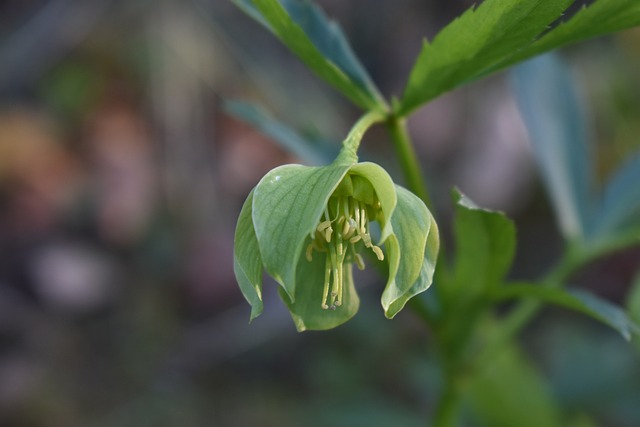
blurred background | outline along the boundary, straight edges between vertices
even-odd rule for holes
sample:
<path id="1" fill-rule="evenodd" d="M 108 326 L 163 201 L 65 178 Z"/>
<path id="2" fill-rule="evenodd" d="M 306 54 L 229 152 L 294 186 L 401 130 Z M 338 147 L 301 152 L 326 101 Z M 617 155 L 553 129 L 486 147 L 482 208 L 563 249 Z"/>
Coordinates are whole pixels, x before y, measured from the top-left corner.
<path id="1" fill-rule="evenodd" d="M 248 326 L 249 309 L 235 283 L 232 266 L 235 220 L 247 193 L 270 168 L 300 160 L 220 108 L 222 99 L 242 99 L 257 103 L 275 117 L 334 151 L 360 112 L 315 77 L 262 28 L 226 1 L 7 0 L 0 2 L 0 427 L 122 426 L 421 426 L 435 404 L 440 378 L 429 347 L 429 332 L 407 309 L 392 322 L 385 320 L 378 300 L 384 283 L 372 271 L 362 277 L 361 309 L 354 320 L 331 332 L 297 334 L 273 282 L 265 283 L 265 314 Z M 439 212 L 445 240 L 449 238 L 451 186 L 457 185 L 481 206 L 503 210 L 516 221 L 520 241 L 512 278 L 535 279 L 550 266 L 563 247 L 549 203 L 538 178 L 525 132 L 506 73 L 447 94 L 414 114 L 409 124 Z M 637 349 L 595 322 L 563 311 L 549 309 L 524 333 L 523 346 L 547 379 L 554 398 L 569 414 L 594 416 L 598 425 L 632 427 L 640 423 L 640 360 Z M 595 147 L 598 176 L 603 179 L 638 148 L 640 129 L 640 31 L 634 30 L 563 50 L 583 99 Z M 324 10 L 342 25 L 355 50 L 385 95 L 399 96 L 424 37 L 430 37 L 474 2 L 434 0 L 365 1 L 317 0 Z M 621 304 L 640 262 L 639 247 L 601 259 L 576 276 L 574 283 Z M 403 180 L 383 129 L 373 129 L 363 141 L 363 156 L 384 165 L 397 180 Z"/>

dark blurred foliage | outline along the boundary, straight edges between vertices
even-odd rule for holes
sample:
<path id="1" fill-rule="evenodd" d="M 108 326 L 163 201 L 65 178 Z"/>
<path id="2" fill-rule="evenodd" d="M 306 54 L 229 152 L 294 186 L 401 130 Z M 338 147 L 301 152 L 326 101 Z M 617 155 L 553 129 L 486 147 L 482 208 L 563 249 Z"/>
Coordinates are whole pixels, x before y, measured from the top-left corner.
<path id="1" fill-rule="evenodd" d="M 337 143 L 359 113 L 307 71 L 267 33 L 229 3 L 217 0 L 171 1 L 35 0 L 0 2 L 0 426 L 352 426 L 423 425 L 434 404 L 441 379 L 427 349 L 428 331 L 406 310 L 392 322 L 385 320 L 377 298 L 383 285 L 373 272 L 364 276 L 362 311 L 348 324 L 330 332 L 297 334 L 271 283 L 266 283 L 264 315 L 248 326 L 249 310 L 236 286 L 232 269 L 232 248 L 236 214 L 249 190 L 272 167 L 297 160 L 250 128 L 225 114 L 218 106 L 220 98 L 248 98 L 267 106 L 276 116 L 307 133 Z M 519 227 L 519 251 L 512 277 L 536 278 L 562 248 L 549 206 L 536 178 L 524 129 L 504 77 L 498 76 L 453 92 L 417 112 L 409 123 L 441 215 L 445 239 L 450 221 L 449 188 L 458 185 L 481 205 L 508 211 Z M 640 418 L 640 386 L 637 354 L 613 333 L 577 316 L 549 310 L 526 332 L 525 347 L 550 380 L 557 399 L 567 410 L 596 416 L 603 426 L 635 426 Z M 417 1 L 324 0 L 318 3 L 342 24 L 357 53 L 386 94 L 399 94 L 424 36 L 432 37 L 442 26 L 471 5 L 472 1 Z M 640 32 L 633 31 L 573 48 L 567 52 L 585 96 L 598 145 L 598 170 L 604 176 L 636 148 L 640 125 Z M 603 259 L 576 276 L 576 282 L 613 301 L 622 301 L 640 260 L 638 248 Z M 364 142 L 364 155 L 382 164 L 400 178 L 384 133 L 373 131 Z"/>

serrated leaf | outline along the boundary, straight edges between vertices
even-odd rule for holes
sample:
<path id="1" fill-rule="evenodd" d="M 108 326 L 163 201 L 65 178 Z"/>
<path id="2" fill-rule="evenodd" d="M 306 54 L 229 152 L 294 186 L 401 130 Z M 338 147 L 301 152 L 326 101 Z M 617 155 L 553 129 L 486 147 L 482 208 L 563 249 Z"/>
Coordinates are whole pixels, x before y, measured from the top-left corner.
<path id="1" fill-rule="evenodd" d="M 453 198 L 456 203 L 456 215 L 454 221 L 454 233 L 456 245 L 457 262 L 454 268 L 453 283 L 446 289 L 453 295 L 476 295 L 485 293 L 501 283 L 511 265 L 515 250 L 515 228 L 512 222 L 502 213 L 479 208 L 466 196 L 455 189 Z"/>
<path id="2" fill-rule="evenodd" d="M 614 329 L 622 335 L 627 341 L 631 339 L 632 334 L 640 334 L 640 327 L 629 318 L 622 308 L 614 304 L 604 300 L 590 293 L 578 289 L 568 290 L 546 287 L 530 284 L 512 284 L 498 290 L 495 295 L 498 299 L 519 298 L 534 298 L 580 312 L 600 321 Z"/>
<path id="3" fill-rule="evenodd" d="M 322 11 L 309 1 L 289 0 L 233 0 L 235 4 L 261 23 L 275 35 L 314 72 L 362 108 L 369 110 L 386 110 L 384 100 L 363 67 L 357 59 L 338 25 L 327 18 Z"/>
<path id="4" fill-rule="evenodd" d="M 539 373 L 535 369 L 525 358 L 523 354 L 513 346 L 507 346 L 485 367 L 474 378 L 471 384 L 470 393 L 471 404 L 474 414 L 484 425 L 494 427 L 541 427 L 559 427 L 563 425 L 558 409 L 551 396 L 550 390 Z"/>
<path id="5" fill-rule="evenodd" d="M 234 242 L 234 272 L 242 293 L 251 306 L 251 311 L 250 320 L 252 320 L 263 312 L 262 291 L 262 273 L 263 269 L 261 256 L 252 219 L 252 206 L 254 189 L 252 190 L 244 203 L 239 216 L 236 228 Z"/>
<path id="6" fill-rule="evenodd" d="M 582 9 L 567 21 L 557 26 L 532 44 L 497 66 L 496 70 L 509 66 L 545 52 L 567 45 L 607 34 L 631 28 L 640 25 L 640 3 L 636 0 L 597 0 L 591 5 Z"/>
<path id="7" fill-rule="evenodd" d="M 471 9 L 447 26 L 437 35 L 432 44 L 426 43 L 414 67 L 398 109 L 399 115 L 405 116 L 422 104 L 464 83 L 472 81 L 548 51 L 573 43 L 634 27 L 640 25 L 640 3 L 636 0 L 599 0 L 575 14 L 571 19 L 547 32 L 548 27 L 574 0 L 523 0 L 519 1 L 501 0 L 486 0 L 475 10 Z"/>
<path id="8" fill-rule="evenodd" d="M 527 46 L 555 20 L 574 0 L 486 0 L 479 6 L 468 10 L 438 33 L 431 44 L 426 42 L 413 68 L 398 109 L 399 116 L 405 116 L 424 103 L 451 89 L 479 77 L 489 69 L 513 56 L 514 52 Z"/>
<path id="9" fill-rule="evenodd" d="M 237 118 L 250 124 L 275 141 L 285 149 L 299 158 L 306 164 L 317 166 L 329 163 L 336 157 L 338 150 L 325 146 L 315 144 L 297 132 L 271 117 L 262 109 L 254 105 L 248 103 L 237 101 L 228 101 L 224 103 L 224 109 Z"/>
<path id="10" fill-rule="evenodd" d="M 513 75 L 514 85 L 520 110 L 530 136 L 530 140 L 542 178 L 555 210 L 562 233 L 568 239 L 583 238 L 588 231 L 588 220 L 593 210 L 590 192 L 591 178 L 591 159 L 584 115 L 574 88 L 573 80 L 569 72 L 559 59 L 551 55 L 546 55 L 527 62 L 515 68 Z"/>
<path id="11" fill-rule="evenodd" d="M 390 236 L 385 246 L 390 254 L 390 264 L 389 281 L 382 295 L 382 303 L 387 318 L 393 318 L 404 306 L 410 298 L 428 289 L 432 282 L 439 246 L 439 239 L 438 230 L 431 214 L 422 200 L 409 191 L 396 185 L 396 190 L 398 203 L 391 219 L 394 235 Z M 395 260 L 395 252 L 399 253 L 399 262 Z"/>
<path id="12" fill-rule="evenodd" d="M 595 221 L 594 239 L 603 239 L 612 238 L 635 231 L 637 235 L 637 241 L 640 241 L 640 152 L 632 158 L 618 170 L 605 187 L 600 208 Z"/>
<path id="13" fill-rule="evenodd" d="M 296 288 L 296 300 L 292 302 L 284 290 L 279 288 L 280 296 L 288 307 L 297 329 L 299 333 L 306 330 L 325 330 L 334 328 L 344 323 L 350 319 L 357 313 L 359 306 L 359 298 L 356 292 L 354 284 L 351 263 L 344 265 L 342 305 L 334 310 L 321 309 L 323 295 L 325 272 L 325 258 L 316 254 L 310 263 L 304 257 L 300 258 L 296 272 L 298 282 L 305 284 Z"/>
<path id="14" fill-rule="evenodd" d="M 303 245 L 307 238 L 315 229 L 331 195 L 348 170 L 351 165 L 334 164 L 324 167 L 309 167 L 298 165 L 286 165 L 274 169 L 264 176 L 254 190 L 252 215 L 257 239 L 265 268 L 270 275 L 283 286 L 291 301 L 295 301 L 296 268 L 301 254 Z"/>

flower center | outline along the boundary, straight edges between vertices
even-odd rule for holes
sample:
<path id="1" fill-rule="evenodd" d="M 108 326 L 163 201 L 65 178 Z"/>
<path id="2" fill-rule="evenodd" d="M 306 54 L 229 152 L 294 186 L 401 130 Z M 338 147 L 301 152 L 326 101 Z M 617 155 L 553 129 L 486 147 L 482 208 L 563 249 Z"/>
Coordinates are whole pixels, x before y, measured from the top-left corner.
<path id="1" fill-rule="evenodd" d="M 330 199 L 320 222 L 311 237 L 312 239 L 306 250 L 306 259 L 311 262 L 314 251 L 326 254 L 323 296 L 321 303 L 321 309 L 335 309 L 343 304 L 343 276 L 350 273 L 351 264 L 355 262 L 360 270 L 364 269 L 365 265 L 362 257 L 357 250 L 361 246 L 371 249 L 380 262 L 384 259 L 384 255 L 380 247 L 372 244 L 369 224 L 370 218 L 375 221 L 375 213 L 379 206 L 379 201 L 375 200 L 373 204 L 368 204 L 350 196 L 333 196 Z"/>

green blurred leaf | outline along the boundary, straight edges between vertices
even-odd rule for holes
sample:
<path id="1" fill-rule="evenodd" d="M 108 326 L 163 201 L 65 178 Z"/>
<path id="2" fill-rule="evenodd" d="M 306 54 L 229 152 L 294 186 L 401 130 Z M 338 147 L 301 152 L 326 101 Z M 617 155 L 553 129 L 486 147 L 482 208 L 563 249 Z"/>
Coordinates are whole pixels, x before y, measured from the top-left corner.
<path id="1" fill-rule="evenodd" d="M 638 324 L 640 324 L 640 271 L 633 282 L 626 299 L 626 308 L 628 312 L 631 319 Z"/>
<path id="2" fill-rule="evenodd" d="M 262 24 L 276 36 L 314 72 L 359 106 L 367 110 L 386 110 L 385 101 L 354 54 L 338 25 L 327 18 L 322 11 L 309 1 L 293 0 L 233 0 L 236 5 Z"/>
<path id="3" fill-rule="evenodd" d="M 533 298 L 574 310 L 587 315 L 611 327 L 621 334 L 628 342 L 633 334 L 640 334 L 640 328 L 625 312 L 622 308 L 585 291 L 576 289 L 566 290 L 531 284 L 512 284 L 496 290 L 495 295 L 496 299 L 526 298 Z"/>
<path id="4" fill-rule="evenodd" d="M 389 256 L 390 269 L 389 281 L 382 295 L 382 302 L 386 317 L 393 318 L 404 306 L 410 298 L 428 289 L 432 283 L 439 247 L 439 238 L 437 226 L 431 214 L 422 200 L 409 191 L 396 185 L 396 190 L 398 203 L 391 219 L 394 235 L 389 238 L 385 244 L 388 252 L 395 252 Z M 401 260 L 400 264 L 394 259 L 398 256 Z"/>
<path id="5" fill-rule="evenodd" d="M 285 125 L 271 117 L 263 110 L 257 106 L 248 103 L 237 101 L 228 101 L 224 103 L 224 109 L 237 118 L 250 124 L 272 139 L 279 144 L 285 149 L 293 154 L 309 165 L 317 166 L 330 163 L 336 156 L 338 152 L 337 145 L 335 149 L 329 146 L 317 144 L 311 141 Z"/>
<path id="6" fill-rule="evenodd" d="M 509 66 L 545 52 L 570 44 L 611 33 L 631 28 L 640 25 L 640 3 L 636 0 L 597 0 L 591 5 L 582 9 L 569 20 L 560 24 L 530 45 L 502 63 L 496 66 L 492 71 Z"/>
<path id="7" fill-rule="evenodd" d="M 475 415 L 482 424 L 488 427 L 552 427 L 564 425 L 552 398 L 550 391 L 538 372 L 534 368 L 514 346 L 506 347 L 475 377 L 470 387 L 470 400 Z"/>
<path id="8" fill-rule="evenodd" d="M 517 98 L 521 113 L 530 135 L 530 139 L 542 178 L 555 210 L 559 224 L 564 236 L 569 239 L 582 238 L 588 233 L 589 219 L 593 211 L 590 188 L 592 182 L 591 171 L 591 161 L 584 115 L 569 71 L 556 56 L 546 55 L 527 62 L 517 67 L 513 74 Z"/>
<path id="9" fill-rule="evenodd" d="M 618 170 L 605 187 L 599 212 L 596 218 L 594 239 L 606 239 L 635 233 L 636 241 L 640 243 L 640 153 L 632 158 Z"/>
<path id="10" fill-rule="evenodd" d="M 253 199 L 253 222 L 265 269 L 279 283 L 283 286 L 291 301 L 295 301 L 296 270 L 304 242 L 315 229 L 331 195 L 348 170 L 351 165 L 333 164 L 323 167 L 309 167 L 298 165 L 287 165 L 276 168 L 265 175 L 255 188 Z"/>
<path id="11" fill-rule="evenodd" d="M 528 45 L 556 19 L 574 0 L 485 0 L 480 6 L 468 10 L 438 33 L 431 44 L 426 42 L 413 68 L 398 109 L 399 116 L 405 116 L 422 104 L 464 83 L 478 78 L 491 68 L 511 57 L 517 51 Z"/>
<path id="12" fill-rule="evenodd" d="M 456 203 L 456 213 L 454 225 L 454 231 L 457 255 L 454 270 L 453 282 L 447 289 L 453 296 L 462 295 L 475 296 L 486 292 L 500 284 L 510 267 L 515 250 L 515 228 L 512 222 L 504 214 L 479 208 L 469 199 L 457 190 L 454 190 L 454 199 Z"/>
<path id="13" fill-rule="evenodd" d="M 254 189 L 252 190 L 243 205 L 236 227 L 234 243 L 234 272 L 242 293 L 251 306 L 251 311 L 250 320 L 252 320 L 263 312 L 262 291 L 262 260 L 252 220 L 252 206 Z"/>

